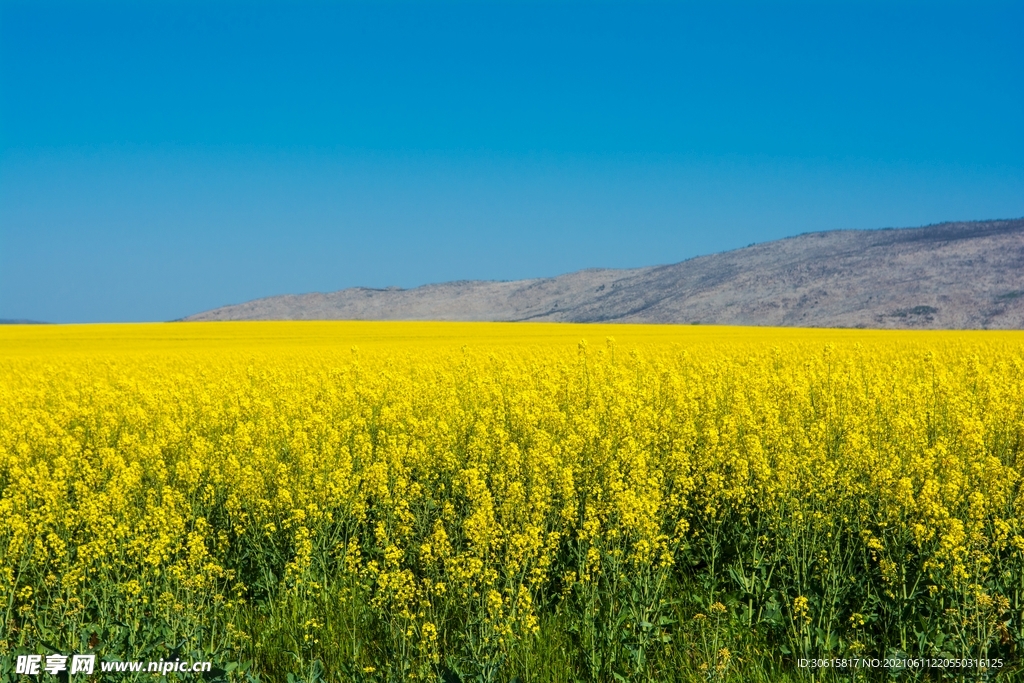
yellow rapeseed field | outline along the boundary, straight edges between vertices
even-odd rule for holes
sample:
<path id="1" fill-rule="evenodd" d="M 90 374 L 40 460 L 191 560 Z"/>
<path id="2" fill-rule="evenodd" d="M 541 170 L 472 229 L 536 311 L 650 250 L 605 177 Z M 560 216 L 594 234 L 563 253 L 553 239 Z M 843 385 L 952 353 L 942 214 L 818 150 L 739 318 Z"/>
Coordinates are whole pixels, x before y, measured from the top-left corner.
<path id="1" fill-rule="evenodd" d="M 299 322 L 6 327 L 0 333 L 0 678 L 13 681 L 16 655 L 91 652 L 106 660 L 209 660 L 220 679 L 256 681 L 455 681 L 871 680 L 897 674 L 907 680 L 1009 680 L 1019 675 L 1024 636 L 1024 497 L 1020 484 L 1024 441 L 1024 334 L 521 324 Z"/>

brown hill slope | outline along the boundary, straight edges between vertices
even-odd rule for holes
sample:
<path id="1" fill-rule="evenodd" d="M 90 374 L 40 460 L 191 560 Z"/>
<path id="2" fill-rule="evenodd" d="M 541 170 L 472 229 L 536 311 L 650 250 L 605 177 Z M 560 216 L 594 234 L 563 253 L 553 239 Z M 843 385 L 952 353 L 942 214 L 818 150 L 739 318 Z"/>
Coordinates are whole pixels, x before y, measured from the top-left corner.
<path id="1" fill-rule="evenodd" d="M 556 277 L 508 282 L 466 281 L 427 285 L 409 290 L 353 288 L 335 292 L 271 297 L 196 314 L 185 320 L 458 320 L 675 323 L 796 326 L 958 329 L 977 328 L 1024 329 L 1024 219 L 939 224 L 920 228 L 834 231 L 807 234 L 667 265 L 627 270 L 584 270 Z"/>

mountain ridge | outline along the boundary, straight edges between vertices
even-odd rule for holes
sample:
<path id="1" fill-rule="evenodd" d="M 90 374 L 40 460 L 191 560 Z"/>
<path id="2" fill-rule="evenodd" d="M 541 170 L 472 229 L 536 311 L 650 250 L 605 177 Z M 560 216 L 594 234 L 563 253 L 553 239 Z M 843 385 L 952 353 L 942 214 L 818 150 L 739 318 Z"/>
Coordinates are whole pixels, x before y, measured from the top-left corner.
<path id="1" fill-rule="evenodd" d="M 921 227 L 812 232 L 668 264 L 629 269 L 590 268 L 552 277 L 510 281 L 464 280 L 428 284 L 411 289 L 354 287 L 333 292 L 274 296 L 219 308 L 183 318 L 188 321 L 215 320 L 463 320 L 712 324 L 930 329 L 1024 329 L 1024 218 L 981 221 L 946 222 Z"/>

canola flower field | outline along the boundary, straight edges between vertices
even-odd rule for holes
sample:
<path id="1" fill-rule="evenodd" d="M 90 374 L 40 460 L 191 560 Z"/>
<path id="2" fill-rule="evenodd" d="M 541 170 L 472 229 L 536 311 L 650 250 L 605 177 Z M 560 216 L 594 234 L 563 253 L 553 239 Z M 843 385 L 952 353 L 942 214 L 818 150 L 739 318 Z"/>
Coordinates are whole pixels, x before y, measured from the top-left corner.
<path id="1" fill-rule="evenodd" d="M 316 681 L 588 681 L 1021 680 L 1024 643 L 1024 333 L 904 332 L 652 326 L 413 323 L 176 323 L 151 325 L 15 326 L 0 329 L 0 680 L 55 680 L 14 673 L 17 655 L 79 652 L 114 660 L 201 660 L 214 662 L 204 680 L 281 682 Z M 75 674 L 70 680 L 153 680 L 153 674 Z M 171 674 L 164 680 L 199 680 L 192 674 Z"/>

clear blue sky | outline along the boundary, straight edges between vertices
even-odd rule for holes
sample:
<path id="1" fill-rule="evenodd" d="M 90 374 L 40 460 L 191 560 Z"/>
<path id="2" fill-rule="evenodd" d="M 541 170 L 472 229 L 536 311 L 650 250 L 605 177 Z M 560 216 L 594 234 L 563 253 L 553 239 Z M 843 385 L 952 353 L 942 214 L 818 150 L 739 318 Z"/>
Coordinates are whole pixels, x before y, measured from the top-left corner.
<path id="1" fill-rule="evenodd" d="M 1024 2 L 605 3 L 601 2 L 329 3 L 269 2 L 0 2 L 0 318 L 31 318 L 58 322 L 162 320 L 263 296 L 364 286 L 410 286 L 452 279 L 513 279 L 552 275 L 587 267 L 632 267 L 662 263 L 814 230 L 920 225 L 940 221 L 1024 216 Z"/>

